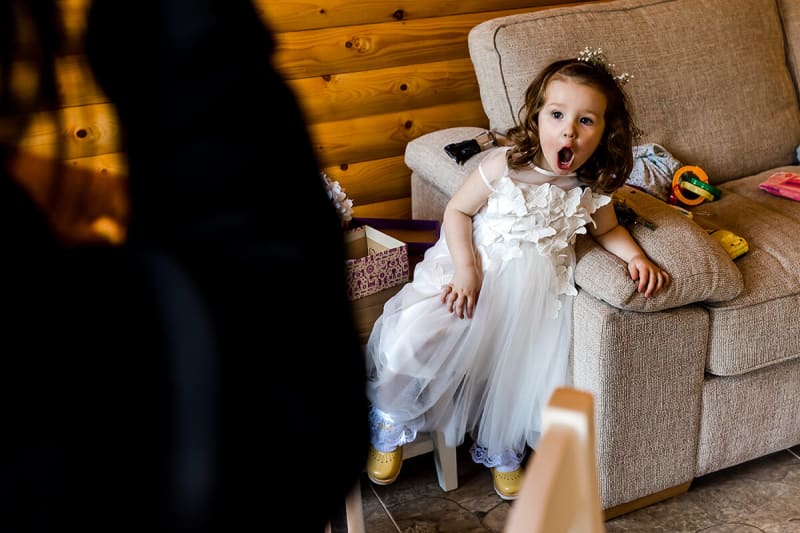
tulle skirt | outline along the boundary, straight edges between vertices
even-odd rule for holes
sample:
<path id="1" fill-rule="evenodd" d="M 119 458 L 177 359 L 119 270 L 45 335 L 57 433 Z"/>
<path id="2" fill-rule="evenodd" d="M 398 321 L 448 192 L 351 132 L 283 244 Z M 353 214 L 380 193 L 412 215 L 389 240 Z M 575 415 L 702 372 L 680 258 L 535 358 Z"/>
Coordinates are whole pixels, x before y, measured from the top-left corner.
<path id="1" fill-rule="evenodd" d="M 516 258 L 500 250 L 477 247 L 485 277 L 473 318 L 461 319 L 450 313 L 440 299 L 442 287 L 452 278 L 452 262 L 443 235 L 415 268 L 413 279 L 385 304 L 382 315 L 377 319 L 367 345 L 368 395 L 378 414 L 373 419 L 373 442 L 379 442 L 385 450 L 412 440 L 418 431 L 441 431 L 448 446 L 458 446 L 468 433 L 482 450 L 475 460 L 492 467 L 518 460 L 525 452 L 526 445 L 535 448 L 541 434 L 541 413 L 555 387 L 565 383 L 570 344 L 572 313 L 572 295 L 557 295 L 556 273 L 551 260 L 541 255 L 533 243 L 523 243 Z M 569 246 L 561 252 L 570 256 L 570 264 L 574 265 L 574 250 Z"/>

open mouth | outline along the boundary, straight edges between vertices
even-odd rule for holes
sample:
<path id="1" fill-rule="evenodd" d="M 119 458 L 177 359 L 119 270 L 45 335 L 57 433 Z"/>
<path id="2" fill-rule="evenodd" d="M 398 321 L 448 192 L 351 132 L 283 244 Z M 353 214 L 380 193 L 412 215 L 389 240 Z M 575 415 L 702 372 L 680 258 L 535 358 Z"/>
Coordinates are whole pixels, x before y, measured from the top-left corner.
<path id="1" fill-rule="evenodd" d="M 569 170 L 574 158 L 574 154 L 573 150 L 569 147 L 564 147 L 558 151 L 558 165 L 559 169 L 564 170 Z"/>

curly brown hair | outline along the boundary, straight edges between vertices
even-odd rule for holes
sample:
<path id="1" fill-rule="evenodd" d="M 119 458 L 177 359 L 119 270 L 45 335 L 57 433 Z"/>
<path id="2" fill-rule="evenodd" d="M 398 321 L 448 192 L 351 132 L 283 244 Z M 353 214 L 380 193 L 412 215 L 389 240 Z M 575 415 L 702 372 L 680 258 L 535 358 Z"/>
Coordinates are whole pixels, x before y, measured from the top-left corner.
<path id="1" fill-rule="evenodd" d="M 604 118 L 606 125 L 600 144 L 588 161 L 578 169 L 577 174 L 580 181 L 594 190 L 610 194 L 624 184 L 633 168 L 633 143 L 635 127 L 628 97 L 610 71 L 601 65 L 575 59 L 565 59 L 556 61 L 545 67 L 526 89 L 525 102 L 519 111 L 517 125 L 508 130 L 506 136 L 514 145 L 507 155 L 509 166 L 519 169 L 531 164 L 540 149 L 540 142 L 538 124 L 539 113 L 544 104 L 546 88 L 553 79 L 567 79 L 596 88 L 606 96 L 607 104 Z"/>

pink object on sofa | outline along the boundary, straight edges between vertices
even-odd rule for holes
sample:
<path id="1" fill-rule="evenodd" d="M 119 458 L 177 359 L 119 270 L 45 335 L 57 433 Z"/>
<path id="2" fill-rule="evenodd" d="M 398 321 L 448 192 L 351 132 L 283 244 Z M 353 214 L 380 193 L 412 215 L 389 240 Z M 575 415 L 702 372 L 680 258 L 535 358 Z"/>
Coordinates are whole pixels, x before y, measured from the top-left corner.
<path id="1" fill-rule="evenodd" d="M 764 181 L 759 184 L 760 189 L 771 194 L 788 198 L 794 200 L 800 201 L 800 174 L 789 172 L 775 172 Z"/>

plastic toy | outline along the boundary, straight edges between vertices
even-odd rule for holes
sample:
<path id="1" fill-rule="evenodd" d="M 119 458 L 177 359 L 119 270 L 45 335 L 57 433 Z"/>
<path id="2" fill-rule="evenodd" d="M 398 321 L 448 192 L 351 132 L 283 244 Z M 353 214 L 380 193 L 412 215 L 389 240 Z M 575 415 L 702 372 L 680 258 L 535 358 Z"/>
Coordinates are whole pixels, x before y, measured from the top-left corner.
<path id="1" fill-rule="evenodd" d="M 708 193 L 712 196 L 711 200 L 717 199 L 721 197 L 722 191 L 718 188 L 693 176 L 691 173 L 687 173 L 681 176 L 681 184 L 690 184 Z M 691 188 L 686 190 L 692 190 Z"/>
<path id="2" fill-rule="evenodd" d="M 731 258 L 731 259 L 735 259 L 749 251 L 749 244 L 745 239 L 727 230 L 719 229 L 710 232 L 710 235 L 722 244 L 725 249 Z"/>
<path id="3" fill-rule="evenodd" d="M 776 172 L 771 175 L 763 182 L 758 185 L 760 189 L 771 194 L 788 198 L 795 200 L 800 201 L 800 174 L 789 172 Z"/>
<path id="4" fill-rule="evenodd" d="M 697 166 L 688 165 L 679 168 L 673 175 L 672 190 L 671 201 L 674 197 L 675 203 L 679 202 L 687 206 L 693 207 L 707 201 L 713 201 L 721 196 L 721 190 L 710 184 L 707 175 L 703 169 Z M 691 192 L 691 196 L 684 195 L 683 191 Z"/>
<path id="5" fill-rule="evenodd" d="M 708 191 L 698 186 L 694 183 L 684 179 L 680 183 L 681 188 L 705 199 L 705 200 L 712 201 L 716 198 Z M 691 178 L 695 181 L 700 181 L 693 178 Z"/>

